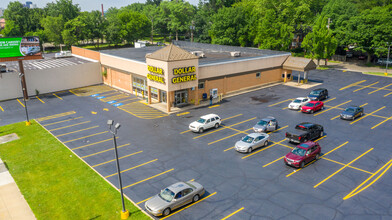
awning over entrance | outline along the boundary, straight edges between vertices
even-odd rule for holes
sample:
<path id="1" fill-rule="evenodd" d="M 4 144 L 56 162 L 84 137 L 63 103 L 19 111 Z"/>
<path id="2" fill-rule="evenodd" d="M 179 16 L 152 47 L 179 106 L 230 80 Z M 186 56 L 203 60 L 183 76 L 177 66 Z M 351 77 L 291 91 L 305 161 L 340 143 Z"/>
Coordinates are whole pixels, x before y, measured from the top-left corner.
<path id="1" fill-rule="evenodd" d="M 316 69 L 317 66 L 311 59 L 299 57 L 295 57 L 289 56 L 285 62 L 283 64 L 283 69 L 299 71 L 304 72 Z"/>

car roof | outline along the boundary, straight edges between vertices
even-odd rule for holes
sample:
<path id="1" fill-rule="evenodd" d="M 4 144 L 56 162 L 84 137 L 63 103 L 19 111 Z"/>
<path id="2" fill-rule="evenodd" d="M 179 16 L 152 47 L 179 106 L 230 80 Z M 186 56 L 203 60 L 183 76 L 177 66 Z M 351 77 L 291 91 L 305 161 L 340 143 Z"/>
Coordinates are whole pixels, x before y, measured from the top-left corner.
<path id="1" fill-rule="evenodd" d="M 305 127 L 309 127 L 316 124 L 308 122 L 303 122 L 299 124 L 296 125 L 299 126 L 300 125 Z"/>
<path id="2" fill-rule="evenodd" d="M 298 97 L 295 99 L 304 100 L 302 99 L 307 99 L 307 97 Z"/>
<path id="3" fill-rule="evenodd" d="M 346 107 L 349 108 L 361 108 L 358 106 L 348 106 L 350 107 Z"/>
<path id="4" fill-rule="evenodd" d="M 317 88 L 312 91 L 318 91 L 327 90 L 324 88 Z"/>
<path id="5" fill-rule="evenodd" d="M 307 141 L 307 142 L 302 143 L 296 146 L 299 148 L 301 148 L 306 150 L 315 145 L 315 142 L 311 141 Z"/>
<path id="6" fill-rule="evenodd" d="M 200 117 L 204 119 L 209 119 L 213 117 L 220 117 L 218 115 L 214 114 L 208 114 Z"/>
<path id="7" fill-rule="evenodd" d="M 311 102 L 308 102 L 312 104 L 317 103 L 322 101 L 310 101 Z"/>
<path id="8" fill-rule="evenodd" d="M 259 136 L 264 135 L 262 136 L 266 136 L 269 134 L 263 133 L 253 133 L 246 135 L 253 138 L 257 138 Z"/>
<path id="9" fill-rule="evenodd" d="M 270 116 L 267 117 L 260 120 L 268 122 L 275 119 L 274 117 Z"/>
<path id="10" fill-rule="evenodd" d="M 189 186 L 189 185 L 184 182 L 177 182 L 177 183 L 170 185 L 172 186 L 166 187 L 170 190 L 176 194 L 177 193 L 187 188 L 193 188 Z"/>

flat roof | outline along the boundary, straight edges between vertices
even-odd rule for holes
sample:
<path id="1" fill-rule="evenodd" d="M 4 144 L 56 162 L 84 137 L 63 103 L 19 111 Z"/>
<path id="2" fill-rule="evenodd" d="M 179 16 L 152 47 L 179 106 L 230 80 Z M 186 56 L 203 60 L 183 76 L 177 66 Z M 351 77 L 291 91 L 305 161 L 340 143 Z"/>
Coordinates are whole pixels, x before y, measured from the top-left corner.
<path id="1" fill-rule="evenodd" d="M 199 43 L 194 43 L 182 41 L 173 41 L 173 44 L 178 46 L 183 49 L 189 52 L 196 51 L 201 51 L 205 54 L 206 58 L 199 58 L 199 65 L 225 62 L 239 60 L 243 60 L 251 58 L 264 57 L 269 57 L 281 55 L 290 55 L 290 52 L 267 50 L 263 50 L 255 48 L 241 47 L 230 46 L 218 45 Z M 146 59 L 145 57 L 147 53 L 152 53 L 162 48 L 161 46 L 147 46 L 149 47 L 137 48 L 126 48 L 107 50 L 103 50 L 99 53 L 120 57 L 145 63 Z M 231 57 L 230 52 L 238 51 L 242 53 L 240 57 Z"/>

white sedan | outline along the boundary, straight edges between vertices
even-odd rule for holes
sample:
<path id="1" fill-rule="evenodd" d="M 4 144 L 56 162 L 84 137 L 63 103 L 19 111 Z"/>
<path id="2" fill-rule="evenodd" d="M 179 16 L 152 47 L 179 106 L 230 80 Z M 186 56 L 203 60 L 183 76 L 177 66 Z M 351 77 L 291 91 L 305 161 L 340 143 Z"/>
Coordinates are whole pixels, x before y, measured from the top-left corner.
<path id="1" fill-rule="evenodd" d="M 307 97 L 299 97 L 297 98 L 291 102 L 288 106 L 289 109 L 296 110 L 300 110 L 302 107 L 303 106 L 309 102 L 311 100 Z"/>

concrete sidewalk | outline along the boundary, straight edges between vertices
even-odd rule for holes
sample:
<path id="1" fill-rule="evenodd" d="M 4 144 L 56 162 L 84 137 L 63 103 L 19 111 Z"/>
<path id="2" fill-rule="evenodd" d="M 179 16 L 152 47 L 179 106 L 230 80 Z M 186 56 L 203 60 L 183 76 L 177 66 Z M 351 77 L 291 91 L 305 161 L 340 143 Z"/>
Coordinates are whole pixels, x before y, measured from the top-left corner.
<path id="1" fill-rule="evenodd" d="M 334 63 L 328 62 L 326 66 L 331 67 L 338 70 L 343 70 L 355 72 L 376 72 L 385 73 L 385 66 L 378 66 L 370 67 L 366 66 L 366 63 L 362 61 L 344 62 L 338 61 L 341 63 Z M 320 65 L 324 65 L 324 60 L 322 60 L 321 62 L 320 60 Z M 388 69 L 388 73 L 392 73 L 392 69 Z"/>
<path id="2" fill-rule="evenodd" d="M 28 204 L 24 198 L 14 180 L 10 174 L 2 160 L 0 158 L 0 220 L 21 220 L 19 219 L 27 220 L 34 220 L 36 219 L 33 213 Z"/>

